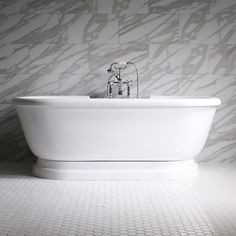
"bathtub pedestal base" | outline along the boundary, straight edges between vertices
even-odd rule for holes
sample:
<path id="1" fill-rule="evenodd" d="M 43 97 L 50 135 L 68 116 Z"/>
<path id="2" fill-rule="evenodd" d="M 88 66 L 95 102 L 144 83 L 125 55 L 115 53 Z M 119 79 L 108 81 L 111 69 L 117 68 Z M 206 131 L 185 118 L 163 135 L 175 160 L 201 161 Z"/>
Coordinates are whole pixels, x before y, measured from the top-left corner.
<path id="1" fill-rule="evenodd" d="M 171 179 L 193 178 L 198 176 L 198 166 L 193 160 L 183 161 L 158 161 L 155 162 L 151 161 L 141 161 L 137 162 L 133 161 L 119 162 L 113 161 L 105 162 L 101 161 L 79 162 L 80 161 L 75 162 L 53 161 L 38 158 L 37 162 L 33 168 L 33 174 L 38 177 L 49 179 L 64 180 L 144 180 Z"/>

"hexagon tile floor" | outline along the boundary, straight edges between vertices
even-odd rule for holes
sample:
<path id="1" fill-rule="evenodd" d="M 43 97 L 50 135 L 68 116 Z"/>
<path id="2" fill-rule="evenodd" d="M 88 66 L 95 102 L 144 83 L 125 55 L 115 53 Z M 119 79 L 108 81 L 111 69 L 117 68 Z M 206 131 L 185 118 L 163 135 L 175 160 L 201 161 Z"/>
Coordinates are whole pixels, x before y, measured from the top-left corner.
<path id="1" fill-rule="evenodd" d="M 204 165 L 200 167 L 200 175 L 198 179 L 178 180 L 134 181 L 60 181 L 39 179 L 30 175 L 30 165 L 1 165 L 0 170 L 0 235 L 19 236 L 66 236 L 115 235 L 119 236 L 124 235 L 156 235 L 170 236 L 187 235 L 200 236 L 205 235 L 236 236 L 236 166 L 212 166 Z"/>

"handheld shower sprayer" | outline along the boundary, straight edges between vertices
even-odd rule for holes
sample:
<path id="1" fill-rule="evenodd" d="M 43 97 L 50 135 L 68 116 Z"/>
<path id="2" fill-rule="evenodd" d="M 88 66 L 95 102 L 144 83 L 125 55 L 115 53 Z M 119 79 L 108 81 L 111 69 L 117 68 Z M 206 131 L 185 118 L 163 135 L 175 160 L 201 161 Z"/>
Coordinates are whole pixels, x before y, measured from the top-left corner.
<path id="1" fill-rule="evenodd" d="M 111 64 L 107 71 L 107 72 L 111 73 L 113 71 L 113 67 L 115 69 L 125 69 L 127 66 L 129 62 L 115 62 Z"/>

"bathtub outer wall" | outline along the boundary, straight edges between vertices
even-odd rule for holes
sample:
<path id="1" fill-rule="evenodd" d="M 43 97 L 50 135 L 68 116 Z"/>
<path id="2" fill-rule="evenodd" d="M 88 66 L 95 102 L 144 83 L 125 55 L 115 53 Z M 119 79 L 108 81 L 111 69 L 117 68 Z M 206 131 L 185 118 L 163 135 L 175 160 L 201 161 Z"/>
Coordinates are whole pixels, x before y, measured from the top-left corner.
<path id="1" fill-rule="evenodd" d="M 192 159 L 197 156 L 205 144 L 216 108 L 214 106 L 210 107 L 128 107 L 103 107 L 51 106 L 29 105 L 16 105 L 17 111 L 28 143 L 31 149 L 36 156 L 42 159 L 58 161 L 175 161 Z"/>

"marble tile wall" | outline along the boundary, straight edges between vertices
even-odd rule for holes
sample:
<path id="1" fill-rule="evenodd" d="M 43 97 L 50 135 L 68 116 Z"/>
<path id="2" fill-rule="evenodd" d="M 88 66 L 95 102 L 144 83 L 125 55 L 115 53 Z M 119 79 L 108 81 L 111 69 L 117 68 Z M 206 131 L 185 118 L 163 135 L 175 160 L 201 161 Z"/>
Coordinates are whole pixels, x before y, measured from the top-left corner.
<path id="1" fill-rule="evenodd" d="M 55 94 L 73 95 L 80 94 L 100 97 L 104 96 L 107 77 L 106 70 L 112 61 L 132 61 L 136 63 L 141 76 L 140 83 L 141 96 L 145 97 L 151 94 L 164 95 L 202 95 L 217 96 L 222 99 L 223 105 L 218 109 L 208 141 L 204 150 L 196 159 L 198 161 L 231 162 L 236 160 L 236 0 L 96 0 L 0 0 L 0 162 L 13 161 L 31 161 L 35 159 L 28 148 L 17 117 L 14 108 L 11 103 L 12 97 L 24 95 Z M 126 76 L 132 76 L 132 70 Z"/>

